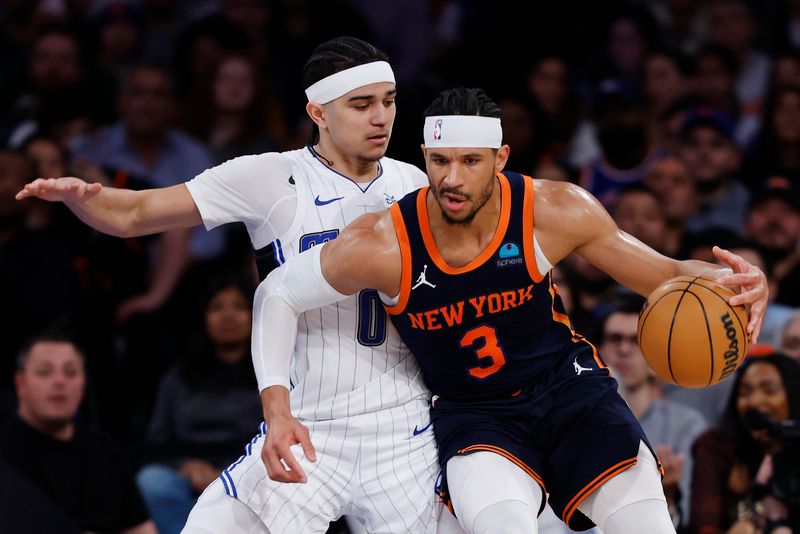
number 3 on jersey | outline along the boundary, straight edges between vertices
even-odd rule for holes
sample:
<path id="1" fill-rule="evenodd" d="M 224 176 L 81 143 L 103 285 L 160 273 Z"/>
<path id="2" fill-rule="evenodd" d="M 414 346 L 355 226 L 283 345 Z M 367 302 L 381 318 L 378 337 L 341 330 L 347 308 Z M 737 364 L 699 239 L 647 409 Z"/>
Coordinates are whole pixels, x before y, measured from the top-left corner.
<path id="1" fill-rule="evenodd" d="M 468 373 L 472 376 L 478 379 L 484 379 L 500 370 L 506 364 L 506 358 L 502 348 L 499 344 L 494 327 L 486 325 L 481 325 L 470 330 L 464 334 L 459 343 L 461 348 L 471 348 L 479 361 L 484 364 L 473 367 L 468 369 Z"/>

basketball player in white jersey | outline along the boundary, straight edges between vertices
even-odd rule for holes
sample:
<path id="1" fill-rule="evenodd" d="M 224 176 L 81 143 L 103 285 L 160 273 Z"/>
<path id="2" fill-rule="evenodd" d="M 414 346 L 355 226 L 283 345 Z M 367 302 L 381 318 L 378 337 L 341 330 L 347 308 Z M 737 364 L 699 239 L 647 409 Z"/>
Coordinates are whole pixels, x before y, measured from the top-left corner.
<path id="1" fill-rule="evenodd" d="M 424 533 L 436 531 L 435 477 L 439 473 L 428 411 L 428 394 L 415 361 L 388 321 L 375 291 L 365 291 L 344 302 L 307 312 L 299 321 L 297 343 L 288 381 L 255 359 L 266 423 L 238 459 L 203 493 L 189 518 L 185 532 L 252 532 L 289 533 L 326 532 L 329 522 L 345 514 L 357 518 L 370 533 Z M 188 183 L 162 189 L 135 191 L 108 188 L 73 178 L 33 181 L 16 198 L 36 197 L 62 202 L 91 227 L 116 236 L 141 235 L 204 223 L 208 229 L 237 220 L 246 225 L 254 248 L 261 277 L 297 253 L 335 238 L 340 230 L 363 213 L 385 209 L 405 194 L 428 183 L 425 174 L 414 166 L 384 157 L 395 116 L 395 79 L 383 52 L 355 38 L 338 38 L 318 46 L 304 68 L 308 113 L 315 125 L 315 136 L 305 149 L 240 157 L 203 172 Z M 253 355 L 262 354 L 270 342 L 269 337 L 253 339 Z"/>

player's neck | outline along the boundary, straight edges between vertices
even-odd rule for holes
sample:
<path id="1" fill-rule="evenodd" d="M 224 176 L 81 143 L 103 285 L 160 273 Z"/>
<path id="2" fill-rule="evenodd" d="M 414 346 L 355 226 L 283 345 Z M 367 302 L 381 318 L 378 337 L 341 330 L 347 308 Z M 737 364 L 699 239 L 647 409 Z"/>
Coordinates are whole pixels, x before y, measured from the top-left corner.
<path id="1" fill-rule="evenodd" d="M 377 177 L 380 167 L 377 160 L 369 160 L 346 154 L 327 139 L 321 139 L 318 143 L 311 147 L 314 155 L 320 162 L 328 167 L 358 183 L 365 183 L 370 182 Z"/>
<path id="2" fill-rule="evenodd" d="M 496 180 L 490 197 L 478 211 L 469 223 L 453 223 L 446 220 L 438 201 L 429 190 L 427 197 L 427 208 L 431 232 L 441 255 L 451 267 L 459 267 L 465 265 L 480 255 L 491 242 L 499 226 L 502 204 L 502 196 L 500 184 Z"/>

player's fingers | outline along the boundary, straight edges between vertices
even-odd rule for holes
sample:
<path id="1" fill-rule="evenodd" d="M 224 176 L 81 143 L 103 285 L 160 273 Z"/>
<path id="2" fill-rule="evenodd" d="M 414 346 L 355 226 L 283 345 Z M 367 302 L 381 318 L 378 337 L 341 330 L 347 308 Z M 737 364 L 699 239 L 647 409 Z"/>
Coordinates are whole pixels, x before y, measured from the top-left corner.
<path id="1" fill-rule="evenodd" d="M 739 256 L 719 247 L 715 246 L 712 250 L 713 254 L 719 259 L 733 268 L 735 272 L 747 272 L 747 263 Z"/>
<path id="2" fill-rule="evenodd" d="M 316 456 L 315 449 L 310 439 L 310 435 L 308 431 L 305 427 L 301 427 L 296 434 L 296 436 L 303 450 L 305 456 L 312 462 L 316 462 Z"/>
<path id="3" fill-rule="evenodd" d="M 732 306 L 751 304 L 754 304 L 765 298 L 765 288 L 760 286 L 750 289 L 749 289 L 728 299 L 728 303 Z"/>
<path id="4" fill-rule="evenodd" d="M 94 183 L 86 184 L 84 192 L 85 197 L 89 198 L 95 195 L 101 191 L 104 186 L 100 183 Z"/>
<path id="5" fill-rule="evenodd" d="M 732 274 L 721 277 L 714 282 L 726 286 L 740 286 L 757 284 L 761 278 L 761 274 L 758 272 L 742 272 L 740 273 Z"/>
<path id="6" fill-rule="evenodd" d="M 262 460 L 264 463 L 270 478 L 271 479 L 278 482 L 293 482 L 293 481 L 281 462 L 279 454 L 275 451 L 273 447 L 269 447 L 265 446 L 262 450 Z"/>
<path id="7" fill-rule="evenodd" d="M 288 474 L 293 482 L 299 482 L 303 483 L 307 482 L 307 478 L 302 468 L 292 453 L 288 446 L 285 449 L 281 451 L 281 457 L 286 466 L 290 471 Z"/>

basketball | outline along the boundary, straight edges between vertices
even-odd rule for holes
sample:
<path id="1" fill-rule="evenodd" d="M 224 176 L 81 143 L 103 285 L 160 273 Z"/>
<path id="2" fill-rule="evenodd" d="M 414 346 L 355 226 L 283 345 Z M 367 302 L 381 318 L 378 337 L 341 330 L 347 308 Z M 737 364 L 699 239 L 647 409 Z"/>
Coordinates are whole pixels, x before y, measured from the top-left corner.
<path id="1" fill-rule="evenodd" d="M 744 306 L 731 307 L 726 300 L 736 293 L 706 277 L 680 276 L 664 282 L 648 298 L 639 316 L 637 334 L 640 349 L 649 366 L 661 378 L 680 387 L 699 388 L 711 386 L 730 377 L 742 361 L 747 350 L 748 341 L 746 331 L 749 315 Z"/>

